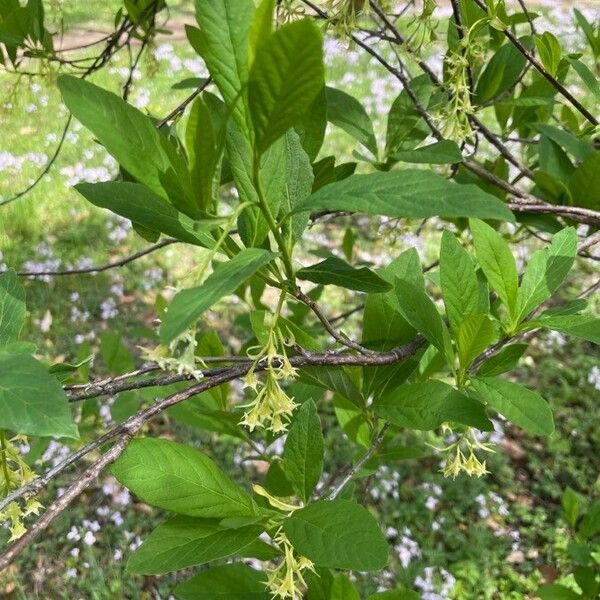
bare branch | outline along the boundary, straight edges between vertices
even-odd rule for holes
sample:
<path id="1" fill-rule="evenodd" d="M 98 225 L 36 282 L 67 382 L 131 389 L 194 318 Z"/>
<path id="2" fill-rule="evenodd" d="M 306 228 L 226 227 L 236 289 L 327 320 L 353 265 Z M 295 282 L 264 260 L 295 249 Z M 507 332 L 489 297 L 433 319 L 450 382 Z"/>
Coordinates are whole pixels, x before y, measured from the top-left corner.
<path id="1" fill-rule="evenodd" d="M 109 270 L 113 268 L 124 266 L 142 257 L 167 246 L 178 242 L 179 240 L 169 238 L 159 242 L 140 251 L 115 261 L 101 265 L 78 269 L 59 270 L 51 271 L 41 271 L 37 272 L 29 271 L 18 272 L 17 275 L 25 277 L 48 276 L 61 276 L 85 274 L 93 274 Z"/>

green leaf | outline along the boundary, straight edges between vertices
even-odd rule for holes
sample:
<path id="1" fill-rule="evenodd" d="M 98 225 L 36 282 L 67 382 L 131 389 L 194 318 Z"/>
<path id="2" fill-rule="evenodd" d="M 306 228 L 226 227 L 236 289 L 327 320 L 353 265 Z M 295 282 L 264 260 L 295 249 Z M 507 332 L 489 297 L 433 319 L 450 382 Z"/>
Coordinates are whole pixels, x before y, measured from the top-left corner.
<path id="1" fill-rule="evenodd" d="M 566 59 L 571 65 L 591 92 L 598 98 L 600 98 L 600 84 L 597 78 L 594 74 L 581 60 L 571 57 L 566 57 Z"/>
<path id="2" fill-rule="evenodd" d="M 186 147 L 189 157 L 191 179 L 198 206 L 205 211 L 209 209 L 214 196 L 215 179 L 225 143 L 226 127 L 226 121 L 221 119 L 217 111 L 224 105 L 215 102 L 207 103 L 204 98 L 215 98 L 205 93 L 205 97 L 198 97 L 192 105 L 185 132 Z"/>
<path id="3" fill-rule="evenodd" d="M 389 158 L 396 161 L 411 163 L 444 164 L 454 164 L 463 162 L 463 157 L 459 147 L 453 140 L 442 140 L 423 147 L 398 151 L 392 154 Z"/>
<path id="4" fill-rule="evenodd" d="M 481 314 L 471 315 L 464 319 L 459 328 L 456 339 L 460 364 L 463 369 L 467 369 L 476 358 L 490 345 L 494 342 L 497 336 L 496 329 L 492 321 L 487 315 Z"/>
<path id="5" fill-rule="evenodd" d="M 146 575 L 158 575 L 205 563 L 235 554 L 256 539 L 262 531 L 262 527 L 253 525 L 232 529 L 224 527 L 214 520 L 200 519 L 187 516 L 177 516 L 159 525 L 144 541 L 142 545 L 130 556 L 127 565 L 127 572 Z"/>
<path id="6" fill-rule="evenodd" d="M 469 223 L 473 238 L 476 254 L 482 269 L 491 286 L 496 292 L 509 311 L 510 316 L 514 314 L 516 307 L 518 288 L 518 277 L 516 263 L 509 247 L 500 234 L 484 222 L 477 219 L 470 219 Z"/>
<path id="7" fill-rule="evenodd" d="M 555 76 L 562 56 L 562 51 L 558 39 L 550 31 L 546 31 L 542 34 L 535 37 L 535 44 L 542 64 L 551 75 Z"/>
<path id="8" fill-rule="evenodd" d="M 433 345 L 445 355 L 448 364 L 452 363 L 453 352 L 449 333 L 434 303 L 424 290 L 414 285 L 409 280 L 397 278 L 395 286 L 400 312 L 407 322 L 411 325 Z"/>
<path id="9" fill-rule="evenodd" d="M 594 145 L 587 141 L 578 138 L 566 130 L 546 124 L 535 124 L 534 128 L 548 138 L 557 144 L 577 159 L 582 161 L 595 153 Z"/>
<path id="10" fill-rule="evenodd" d="M 276 255 L 266 250 L 251 248 L 243 250 L 225 263 L 218 266 L 202 285 L 195 288 L 183 290 L 176 295 L 164 315 L 160 330 L 160 338 L 163 343 L 167 343 L 182 333 L 190 326 L 209 308 L 224 296 L 232 294 L 238 287 L 258 270 L 270 262 Z"/>
<path id="11" fill-rule="evenodd" d="M 112 467 L 112 473 L 120 482 L 143 500 L 151 505 L 185 515 L 207 518 L 220 518 L 254 516 L 257 509 L 251 497 L 239 487 L 207 456 L 188 446 L 161 439 L 137 438 L 132 441 L 125 451 Z"/>
<path id="12" fill-rule="evenodd" d="M 380 277 L 374 272 L 367 267 L 355 268 L 350 265 L 343 260 L 336 257 L 329 257 L 323 261 L 311 266 L 300 269 L 295 273 L 299 279 L 308 280 L 312 282 L 327 285 L 334 285 L 358 291 L 374 293 L 388 291 L 392 288 L 391 284 Z"/>
<path id="13" fill-rule="evenodd" d="M 247 247 L 257 247 L 262 245 L 270 230 L 267 222 L 259 206 L 259 197 L 254 184 L 252 147 L 235 122 L 230 121 L 227 131 L 226 144 L 229 164 L 241 201 L 250 202 L 255 205 L 245 209 L 238 220 L 238 226 L 241 239 Z M 273 215 L 277 215 L 280 209 L 282 197 L 284 193 L 287 175 L 287 151 L 284 138 L 273 144 L 261 158 L 259 166 L 259 175 L 266 201 Z"/>
<path id="14" fill-rule="evenodd" d="M 68 75 L 59 75 L 58 85 L 65 103 L 71 112 L 99 141 L 129 174 L 152 190 L 156 194 L 171 201 L 175 207 L 189 215 L 194 215 L 197 211 L 190 197 L 189 174 L 185 162 L 168 139 L 158 132 L 150 118 L 115 94 L 82 79 Z"/>
<path id="15" fill-rule="evenodd" d="M 196 0 L 196 18 L 201 29 L 188 29 L 188 37 L 205 62 L 226 104 L 247 139 L 250 135 L 250 119 L 247 100 L 242 93 L 247 84 L 249 76 L 249 34 L 255 9 L 253 0 Z"/>
<path id="16" fill-rule="evenodd" d="M 427 138 L 430 132 L 423 118 L 415 107 L 413 102 L 406 90 L 402 90 L 393 103 L 388 114 L 386 136 L 386 156 L 390 156 L 399 151 L 414 147 Z M 428 75 L 424 74 L 413 79 L 410 86 L 413 93 L 423 107 L 429 107 L 433 87 Z"/>
<path id="17" fill-rule="evenodd" d="M 75 186 L 76 190 L 95 206 L 106 209 L 150 230 L 162 233 L 191 244 L 209 247 L 214 246 L 214 240 L 208 233 L 223 224 L 223 219 L 196 221 L 180 212 L 162 198 L 142 184 L 127 182 L 101 182 L 99 183 L 82 183 Z"/>
<path id="18" fill-rule="evenodd" d="M 461 323 L 466 317 L 482 312 L 482 307 L 480 301 L 480 289 L 474 264 L 470 256 L 462 246 L 455 236 L 446 229 L 442 236 L 440 252 L 440 281 L 446 312 L 450 325 L 455 333 L 458 332 Z"/>
<path id="19" fill-rule="evenodd" d="M 569 184 L 569 189 L 574 200 L 575 205 L 588 208 L 595 210 L 600 210 L 600 152 L 596 151 L 581 163 L 572 174 Z"/>
<path id="20" fill-rule="evenodd" d="M 539 327 L 543 327 L 554 330 L 586 340 L 600 345 L 600 318 L 594 316 L 590 314 L 556 315 L 550 315 L 542 314 L 538 319 L 526 322 L 524 325 L 528 329 Z"/>
<path id="21" fill-rule="evenodd" d="M 173 592 L 178 600 L 270 600 L 272 596 L 266 591 L 263 573 L 256 571 L 245 564 L 231 564 L 215 567 L 201 572 L 194 577 L 176 586 Z"/>
<path id="22" fill-rule="evenodd" d="M 366 509 L 352 501 L 344 500 L 320 500 L 294 512 L 283 522 L 283 529 L 299 555 L 309 557 L 317 566 L 362 571 L 376 571 L 386 566 L 388 557 L 387 543 L 375 519 Z"/>
<path id="23" fill-rule="evenodd" d="M 249 106 L 255 133 L 256 147 L 261 154 L 290 128 L 300 121 L 325 84 L 321 32 L 311 19 L 305 19 L 283 25 L 258 47 L 249 77 L 248 90 Z"/>
<path id="24" fill-rule="evenodd" d="M 0 349 L 18 340 L 25 321 L 26 308 L 24 288 L 20 284 L 16 272 L 12 269 L 0 274 Z"/>
<path id="25" fill-rule="evenodd" d="M 298 135 L 292 129 L 286 133 L 285 140 L 287 155 L 287 180 L 283 192 L 281 213 L 289 216 L 284 223 L 282 228 L 285 234 L 289 233 L 294 242 L 300 239 L 310 219 L 310 212 L 298 213 L 291 214 L 297 204 L 310 195 L 314 179 L 312 166 L 308 156 L 303 148 Z"/>
<path id="26" fill-rule="evenodd" d="M 327 111 L 327 120 L 343 130 L 364 146 L 372 153 L 374 157 L 378 157 L 377 144 L 373 129 L 373 125 L 371 120 L 360 102 L 352 96 L 340 90 L 330 87 L 326 87 Z"/>
<path id="27" fill-rule="evenodd" d="M 300 369 L 300 379 L 308 384 L 332 391 L 341 395 L 349 400 L 358 407 L 364 407 L 365 401 L 360 392 L 346 371 L 342 368 L 335 368 L 319 366 L 312 367 L 304 367 Z"/>
<path id="28" fill-rule="evenodd" d="M 539 588 L 536 593 L 542 600 L 580 600 L 581 596 L 569 588 L 559 584 L 548 584 Z"/>
<path id="29" fill-rule="evenodd" d="M 518 292 L 515 322 L 519 322 L 542 303 L 552 296 L 569 272 L 573 264 L 577 251 L 578 237 L 574 227 L 569 227 L 556 234 L 553 238 L 551 245 L 547 248 L 534 252 L 527 264 Z"/>
<path id="30" fill-rule="evenodd" d="M 473 378 L 471 383 L 479 398 L 516 425 L 535 435 L 549 435 L 553 433 L 554 427 L 552 412 L 547 402 L 538 394 L 518 384 L 491 377 Z"/>
<path id="31" fill-rule="evenodd" d="M 481 377 L 489 377 L 496 376 L 509 371 L 515 368 L 520 358 L 528 348 L 528 344 L 511 344 L 505 346 L 498 352 L 483 362 L 477 371 L 477 375 Z"/>
<path id="32" fill-rule="evenodd" d="M 439 427 L 443 422 L 450 421 L 472 426 L 482 430 L 491 430 L 492 426 L 486 415 L 484 405 L 462 394 L 450 386 L 440 381 L 431 379 L 424 382 L 406 384 L 381 397 L 374 399 L 373 408 L 377 414 L 395 426 L 421 430 L 433 430 Z"/>
<path id="33" fill-rule="evenodd" d="M 323 466 L 324 444 L 320 421 L 315 404 L 312 400 L 306 400 L 295 415 L 288 433 L 284 448 L 282 466 L 287 478 L 290 482 L 299 496 L 307 503 L 320 478 Z"/>
<path id="34" fill-rule="evenodd" d="M 512 43 L 507 42 L 495 53 L 488 63 L 478 79 L 475 91 L 475 103 L 481 104 L 489 101 L 499 96 L 510 89 L 518 80 L 526 64 L 526 59 L 516 47 Z"/>
<path id="35" fill-rule="evenodd" d="M 380 172 L 367 174 L 353 175 L 343 180 L 327 184 L 298 205 L 297 209 L 324 210 L 338 210 L 393 217 L 427 218 L 432 216 L 449 217 L 460 217 L 477 216 L 482 218 L 514 221 L 514 217 L 503 202 L 474 185 L 461 185 L 451 182 L 431 171 L 419 170 L 404 170 L 402 171 Z"/>
<path id="36" fill-rule="evenodd" d="M 26 435 L 79 438 L 77 427 L 73 421 L 68 401 L 57 378 L 49 374 L 42 364 L 27 354 L 9 354 L 0 351 L 0 429 L 8 429 Z"/>
<path id="37" fill-rule="evenodd" d="M 359 595 L 356 589 L 348 577 L 345 574 L 341 573 L 334 578 L 331 588 L 329 600 L 361 600 Z"/>
<path id="38" fill-rule="evenodd" d="M 586 539 L 594 535 L 600 531 L 600 501 L 595 501 L 589 508 L 583 517 L 579 526 L 578 531 L 579 535 Z"/>
<path id="39" fill-rule="evenodd" d="M 295 129 L 301 141 L 303 147 L 311 163 L 315 161 L 323 144 L 327 126 L 327 108 L 325 87 L 320 92 L 310 106 L 305 114 L 295 126 Z"/>
<path id="40" fill-rule="evenodd" d="M 574 528 L 580 513 L 582 506 L 582 497 L 570 487 L 567 487 L 563 493 L 561 499 L 561 503 L 563 510 L 563 515 L 566 521 L 571 528 Z"/>

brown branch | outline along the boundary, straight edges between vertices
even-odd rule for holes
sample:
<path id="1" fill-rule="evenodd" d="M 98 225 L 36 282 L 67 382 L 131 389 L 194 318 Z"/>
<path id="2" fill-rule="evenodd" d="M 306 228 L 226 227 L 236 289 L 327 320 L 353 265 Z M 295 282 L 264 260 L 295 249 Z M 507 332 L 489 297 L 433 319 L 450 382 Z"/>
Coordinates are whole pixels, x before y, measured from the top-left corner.
<path id="1" fill-rule="evenodd" d="M 75 497 L 91 484 L 103 468 L 118 458 L 125 448 L 129 439 L 135 435 L 148 420 L 170 407 L 191 397 L 230 381 L 242 377 L 248 372 L 250 365 L 241 365 L 224 369 L 220 373 L 199 382 L 184 390 L 162 399 L 139 411 L 121 424 L 114 427 L 99 438 L 90 443 L 42 476 L 16 490 L 0 502 L 0 510 L 16 499 L 37 492 L 67 467 L 111 440 L 127 438 L 125 443 L 112 446 L 118 448 L 106 460 L 100 459 L 73 482 L 60 499 L 53 503 L 25 535 L 26 543 L 21 543 L 21 538 L 0 555 L 0 571 L 8 566 L 21 551 L 46 528 L 55 517 L 62 512 Z M 405 360 L 411 356 L 425 343 L 420 336 L 407 344 L 392 350 L 365 355 L 358 355 L 327 353 L 304 354 L 290 358 L 290 363 L 295 367 L 310 366 L 362 366 L 391 364 Z M 265 369 L 267 365 L 260 363 L 255 367 L 257 372 Z M 59 502 L 65 495 L 68 499 L 65 504 Z"/>
<path id="2" fill-rule="evenodd" d="M 19 276 L 29 277 L 46 276 L 62 276 L 83 274 L 98 273 L 114 268 L 123 266 L 132 262 L 142 257 L 167 246 L 178 242 L 179 240 L 168 238 L 131 255 L 129 255 L 121 259 L 102 265 L 78 269 L 33 272 L 29 271 L 17 272 Z"/>
<path id="3" fill-rule="evenodd" d="M 600 124 L 600 121 L 593 115 L 571 94 L 569 90 L 558 81 L 537 59 L 520 41 L 508 27 L 503 29 L 503 33 L 518 50 L 541 75 L 589 121 L 594 126 Z M 487 15 L 488 10 L 486 5 L 480 0 L 473 0 Z"/>

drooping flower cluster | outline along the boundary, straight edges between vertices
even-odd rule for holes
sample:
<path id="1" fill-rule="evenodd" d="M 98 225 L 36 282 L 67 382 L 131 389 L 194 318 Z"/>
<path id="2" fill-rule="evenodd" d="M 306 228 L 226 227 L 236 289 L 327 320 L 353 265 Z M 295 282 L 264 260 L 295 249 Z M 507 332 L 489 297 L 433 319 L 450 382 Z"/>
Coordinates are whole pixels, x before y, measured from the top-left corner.
<path id="1" fill-rule="evenodd" d="M 294 341 L 291 336 L 285 337 L 276 322 L 270 328 L 266 342 L 263 346 L 256 346 L 248 350 L 248 355 L 254 361 L 244 380 L 244 387 L 250 388 L 257 393 L 253 401 L 245 406 L 246 411 L 240 424 L 247 426 L 252 431 L 257 427 L 264 427 L 274 433 L 279 433 L 287 431 L 287 424 L 297 404 L 282 388 L 280 384 L 282 380 L 297 377 L 297 371 L 291 364 L 286 353 L 286 347 L 293 345 Z M 256 375 L 256 370 L 259 365 L 264 369 L 266 374 L 263 382 Z"/>
<path id="2" fill-rule="evenodd" d="M 0 434 L 0 488 L 2 492 L 2 497 L 6 497 L 10 492 L 30 482 L 35 478 L 35 474 L 23 459 L 21 452 L 17 444 L 27 444 L 27 439 L 22 434 L 7 440 L 3 430 Z M 10 542 L 19 538 L 27 531 L 22 519 L 31 514 L 38 514 L 42 506 L 34 497 L 28 497 L 22 506 L 18 501 L 11 501 L 4 510 L 0 511 L 0 523 L 9 522 L 8 526 L 11 534 Z"/>
<path id="3" fill-rule="evenodd" d="M 202 371 L 198 369 L 197 358 L 195 354 L 197 343 L 195 336 L 195 329 L 190 329 L 178 336 L 167 345 L 159 345 L 153 349 L 141 348 L 145 359 L 156 363 L 161 369 L 169 371 L 175 371 L 180 374 L 184 373 L 192 376 L 196 379 L 202 378 Z"/>
<path id="4" fill-rule="evenodd" d="M 282 529 L 279 529 L 273 540 L 278 546 L 283 554 L 283 559 L 279 565 L 272 569 L 268 569 L 267 587 L 274 596 L 284 599 L 301 600 L 304 592 L 307 586 L 303 573 L 308 570 L 314 572 L 314 565 L 309 559 L 303 556 L 296 556 L 292 545 Z"/>
<path id="5" fill-rule="evenodd" d="M 441 471 L 445 477 L 449 477 L 456 478 L 462 471 L 469 476 L 480 477 L 488 473 L 485 459 L 483 462 L 476 456 L 476 451 L 494 452 L 493 448 L 487 443 L 480 441 L 477 437 L 477 433 L 475 429 L 469 427 L 465 432 L 459 434 L 456 440 L 451 443 L 447 446 L 438 449 L 444 456 L 444 463 Z M 451 429 L 448 425 L 444 425 L 442 429 L 447 433 L 452 433 Z"/>
<path id="6" fill-rule="evenodd" d="M 297 555 L 290 541 L 280 526 L 272 539 L 282 553 L 283 559 L 276 567 L 265 567 L 268 574 L 266 585 L 275 598 L 301 600 L 304 596 L 307 586 L 304 576 L 305 571 L 314 571 L 314 563 L 306 557 Z M 287 503 L 273 496 L 261 486 L 257 485 L 252 487 L 256 493 L 266 498 L 273 507 L 285 511 L 288 516 L 301 507 Z"/>

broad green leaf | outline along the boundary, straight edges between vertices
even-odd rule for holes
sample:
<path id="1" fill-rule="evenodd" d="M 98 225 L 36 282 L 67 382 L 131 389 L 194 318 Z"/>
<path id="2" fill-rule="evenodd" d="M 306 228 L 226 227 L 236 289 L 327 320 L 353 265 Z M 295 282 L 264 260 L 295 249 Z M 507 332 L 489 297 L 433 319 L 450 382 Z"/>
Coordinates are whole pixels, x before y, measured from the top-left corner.
<path id="1" fill-rule="evenodd" d="M 277 215 L 282 207 L 281 202 L 284 194 L 287 181 L 287 150 L 284 137 L 273 143 L 260 159 L 259 177 L 264 197 L 273 216 Z M 241 138 L 236 142 L 231 135 L 227 142 L 229 146 L 228 153 L 235 181 L 242 200 L 250 200 L 258 204 L 259 198 L 253 175 L 252 154 L 252 149 L 247 141 Z M 247 207 L 238 219 L 238 230 L 244 244 L 249 247 L 256 247 L 263 246 L 270 230 L 269 224 L 259 206 Z M 231 143 L 236 143 L 236 147 L 231 147 Z"/>
<path id="2" fill-rule="evenodd" d="M 238 226 L 241 239 L 247 247 L 257 247 L 262 245 L 270 230 L 267 222 L 258 205 L 259 199 L 254 180 L 252 148 L 249 141 L 245 138 L 237 124 L 230 120 L 227 130 L 226 142 L 227 156 L 235 184 L 242 202 L 251 202 L 256 205 L 246 208 L 238 220 Z M 276 215 L 280 212 L 282 197 L 285 189 L 287 174 L 287 151 L 284 138 L 273 144 L 261 158 L 259 165 L 259 176 L 264 196 L 272 214 Z"/>
<path id="3" fill-rule="evenodd" d="M 483 362 L 477 371 L 478 377 L 489 377 L 496 376 L 509 371 L 515 368 L 520 358 L 528 348 L 528 344 L 511 344 L 505 346 L 498 352 Z"/>
<path id="4" fill-rule="evenodd" d="M 448 140 L 442 140 L 419 148 L 396 151 L 389 158 L 396 161 L 411 163 L 442 164 L 455 164 L 463 161 L 463 157 L 459 147 L 454 141 Z"/>
<path id="5" fill-rule="evenodd" d="M 478 79 L 475 91 L 475 103 L 481 104 L 489 101 L 499 96 L 511 88 L 518 80 L 526 64 L 526 59 L 516 47 L 511 42 L 506 42 L 494 55 L 488 63 Z"/>
<path id="6" fill-rule="evenodd" d="M 163 343 L 167 343 L 182 333 L 198 319 L 209 308 L 224 296 L 232 294 L 240 285 L 262 267 L 269 263 L 276 255 L 265 250 L 252 248 L 243 250 L 228 261 L 218 266 L 202 285 L 179 292 L 174 298 L 164 315 L 160 330 L 160 338 Z"/>
<path id="7" fill-rule="evenodd" d="M 68 401 L 57 378 L 50 374 L 37 360 L 26 354 L 10 354 L 0 351 L 0 428 L 27 435 L 79 438 L 77 427 L 73 421 Z"/>
<path id="8" fill-rule="evenodd" d="M 598 33 L 598 28 L 588 21 L 581 11 L 574 7 L 574 12 L 577 22 L 577 23 L 582 30 L 595 57 L 600 56 L 600 33 Z"/>
<path id="9" fill-rule="evenodd" d="M 554 330 L 586 340 L 600 345 L 600 318 L 596 317 L 591 314 L 551 315 L 543 314 L 537 319 L 522 324 L 529 329 L 540 327 Z"/>
<path id="10" fill-rule="evenodd" d="M 264 574 L 243 564 L 229 564 L 211 568 L 182 583 L 178 584 L 174 589 L 174 594 L 178 600 L 271 600 L 272 595 L 266 591 Z"/>
<path id="11" fill-rule="evenodd" d="M 446 229 L 442 236 L 440 252 L 440 283 L 447 316 L 451 327 L 456 335 L 462 322 L 466 317 L 482 312 L 480 300 L 480 289 L 474 264 L 470 256 L 462 246 L 455 236 Z"/>
<path id="12" fill-rule="evenodd" d="M 297 209 L 324 210 L 338 210 L 393 217 L 426 218 L 433 216 L 448 217 L 463 217 L 476 216 L 481 218 L 514 221 L 514 217 L 503 202 L 472 184 L 462 185 L 451 182 L 431 171 L 421 170 L 403 170 L 397 171 L 353 175 L 343 180 L 326 185 L 298 205 Z"/>
<path id="13" fill-rule="evenodd" d="M 393 286 L 367 267 L 355 268 L 343 260 L 336 257 L 329 257 L 323 261 L 314 265 L 300 269 L 295 273 L 299 279 L 308 280 L 312 282 L 327 285 L 334 285 L 358 291 L 374 293 L 390 291 Z"/>
<path id="14" fill-rule="evenodd" d="M 566 57 L 566 59 L 571 65 L 591 92 L 598 98 L 600 98 L 600 84 L 597 77 L 594 74 L 581 60 L 571 57 Z"/>
<path id="15" fill-rule="evenodd" d="M 321 32 L 310 18 L 283 25 L 258 47 L 249 77 L 248 90 L 249 106 L 255 133 L 256 147 L 261 154 L 290 128 L 300 121 L 324 86 L 324 70 Z"/>
<path id="16" fill-rule="evenodd" d="M 334 579 L 331 588 L 329 600 L 361 600 L 359 595 L 356 589 L 348 577 L 344 573 L 339 573 Z"/>
<path id="17" fill-rule="evenodd" d="M 238 552 L 257 538 L 262 531 L 262 527 L 253 525 L 231 529 L 222 526 L 216 520 L 200 519 L 187 516 L 177 516 L 159 525 L 144 541 L 142 545 L 130 556 L 127 565 L 127 572 L 146 575 L 156 575 L 170 572 L 224 558 Z"/>
<path id="18" fill-rule="evenodd" d="M 577 593 L 571 589 L 560 584 L 553 583 L 545 585 L 539 588 L 536 593 L 542 600 L 581 600 L 582 597 Z"/>
<path id="19" fill-rule="evenodd" d="M 297 410 L 289 430 L 284 447 L 283 458 L 283 466 L 286 476 L 299 496 L 307 503 L 320 478 L 323 465 L 324 445 L 320 421 L 315 404 L 312 400 L 308 400 Z"/>
<path id="20" fill-rule="evenodd" d="M 214 246 L 214 240 L 208 233 L 223 224 L 223 219 L 218 219 L 213 221 L 205 220 L 196 221 L 179 211 L 147 187 L 138 183 L 112 181 L 114 182 L 84 183 L 76 185 L 75 189 L 90 202 L 96 206 L 107 209 L 140 225 L 150 230 L 162 233 L 191 244 L 209 247 Z"/>
<path id="21" fill-rule="evenodd" d="M 371 442 L 372 436 L 372 428 L 371 421 L 367 417 L 364 409 L 358 406 L 338 393 L 334 393 L 333 398 L 333 402 L 336 418 L 340 427 L 350 440 L 362 447 L 368 448 Z"/>
<path id="22" fill-rule="evenodd" d="M 498 295 L 507 308 L 511 316 L 515 313 L 518 289 L 518 277 L 516 263 L 509 247 L 500 234 L 484 222 L 477 219 L 470 219 L 470 227 L 473 237 L 476 254 L 482 269 L 492 288 Z"/>
<path id="23" fill-rule="evenodd" d="M 415 107 L 413 102 L 406 90 L 402 90 L 393 103 L 388 114 L 386 136 L 386 156 L 388 157 L 399 151 L 416 146 L 426 138 L 430 132 L 421 115 Z M 430 79 L 426 74 L 411 80 L 411 90 L 423 107 L 428 107 L 433 89 Z"/>
<path id="24" fill-rule="evenodd" d="M 283 190 L 281 212 L 282 216 L 288 216 L 283 225 L 284 236 L 290 235 L 293 242 L 300 239 L 310 219 L 310 212 L 298 213 L 291 214 L 296 205 L 311 194 L 314 179 L 312 167 L 310 160 L 303 148 L 298 135 L 295 131 L 290 130 L 286 133 L 285 140 L 287 155 L 287 179 Z"/>
<path id="25" fill-rule="evenodd" d="M 457 334 L 456 339 L 460 364 L 463 369 L 467 369 L 476 358 L 490 345 L 494 342 L 497 337 L 496 328 L 491 320 L 487 315 L 481 314 L 470 315 L 462 321 Z"/>
<path id="26" fill-rule="evenodd" d="M 571 269 L 577 252 L 577 234 L 574 228 L 569 227 L 556 234 L 553 238 L 550 247 L 534 252 L 527 264 L 518 292 L 515 320 L 518 323 L 543 302 L 550 298 L 560 285 Z"/>
<path id="27" fill-rule="evenodd" d="M 330 87 L 326 87 L 327 109 L 327 118 L 329 122 L 339 127 L 368 149 L 376 158 L 378 154 L 377 145 L 371 120 L 360 102 L 352 96 L 340 90 Z"/>
<path id="28" fill-rule="evenodd" d="M 18 277 L 15 271 L 11 269 L 6 272 L 0 274 L 0 348 L 3 348 L 19 339 L 20 333 L 25 321 L 26 306 L 25 301 L 25 291 L 18 281 Z"/>
<path id="29" fill-rule="evenodd" d="M 551 75 L 555 76 L 562 56 L 562 51 L 558 39 L 549 31 L 544 31 L 542 34 L 535 37 L 535 44 L 542 64 Z"/>
<path id="30" fill-rule="evenodd" d="M 339 394 L 346 398 L 359 407 L 364 407 L 365 401 L 360 392 L 346 371 L 342 368 L 336 368 L 317 366 L 311 367 L 304 367 L 300 369 L 300 378 L 307 383 Z"/>
<path id="31" fill-rule="evenodd" d="M 449 333 L 434 303 L 424 290 L 416 286 L 408 280 L 396 278 L 395 286 L 400 312 L 407 322 L 426 338 L 429 342 L 445 354 L 448 365 L 452 363 L 453 352 Z"/>
<path id="32" fill-rule="evenodd" d="M 595 210 L 600 210 L 600 151 L 597 151 L 582 162 L 572 174 L 569 184 L 569 188 L 576 206 L 586 207 Z"/>
<path id="33" fill-rule="evenodd" d="M 574 528 L 579 516 L 583 504 L 581 496 L 571 488 L 567 487 L 563 493 L 561 499 L 561 503 L 563 510 L 563 515 L 566 521 L 571 528 Z"/>
<path id="34" fill-rule="evenodd" d="M 327 126 L 327 105 L 325 87 L 324 87 L 309 107 L 308 110 L 295 126 L 295 129 L 301 141 L 302 146 L 306 153 L 311 163 L 315 161 L 323 144 Z"/>
<path id="35" fill-rule="evenodd" d="M 196 0 L 196 18 L 201 29 L 188 30 L 188 37 L 205 62 L 224 100 L 246 138 L 250 136 L 251 126 L 247 100 L 243 93 L 249 79 L 249 34 L 255 9 L 253 0 Z M 190 31 L 195 32 L 191 38 Z"/>
<path id="36" fill-rule="evenodd" d="M 225 144 L 226 126 L 226 121 L 221 119 L 216 111 L 211 109 L 212 104 L 208 104 L 203 97 L 197 97 L 192 106 L 185 131 L 186 147 L 189 157 L 191 182 L 198 206 L 205 211 L 209 209 L 214 196 L 215 179 Z M 215 103 L 214 108 L 220 105 Z M 204 96 L 210 98 L 209 94 Z"/>
<path id="37" fill-rule="evenodd" d="M 197 210 L 191 198 L 189 176 L 185 162 L 167 138 L 159 133 L 150 118 L 115 94 L 82 79 L 67 75 L 61 75 L 58 79 L 58 85 L 65 103 L 71 112 L 99 141 L 129 174 L 152 190 L 157 195 L 170 200 L 175 207 L 189 215 L 196 216 Z"/>
<path id="38" fill-rule="evenodd" d="M 587 141 L 578 138 L 566 130 L 546 124 L 535 124 L 534 128 L 548 138 L 557 144 L 577 159 L 582 161 L 595 153 L 593 144 Z"/>
<path id="39" fill-rule="evenodd" d="M 484 405 L 462 394 L 449 385 L 437 380 L 431 379 L 421 383 L 406 384 L 381 397 L 374 399 L 373 408 L 377 414 L 395 426 L 421 430 L 434 430 L 447 420 L 475 427 L 482 430 L 491 430 L 492 426 L 486 416 Z"/>
<path id="40" fill-rule="evenodd" d="M 480 399 L 515 424 L 533 435 L 550 435 L 554 430 L 552 411 L 548 403 L 538 394 L 518 384 L 491 377 L 473 378 L 470 383 Z"/>
<path id="41" fill-rule="evenodd" d="M 320 500 L 294 512 L 283 522 L 283 529 L 299 555 L 306 556 L 318 566 L 361 571 L 373 571 L 381 569 L 387 564 L 388 552 L 387 543 L 375 519 L 367 510 L 355 502 L 346 500 Z"/>
<path id="42" fill-rule="evenodd" d="M 111 469 L 114 476 L 125 486 L 148 504 L 184 515 L 206 518 L 246 517 L 256 515 L 257 508 L 251 497 L 231 480 L 210 458 L 193 448 L 177 443 L 161 439 L 139 438 L 133 440 Z"/>
<path id="43" fill-rule="evenodd" d="M 579 525 L 578 530 L 579 535 L 585 539 L 586 539 L 594 535 L 600 531 L 600 501 L 596 501 L 588 508 Z"/>

